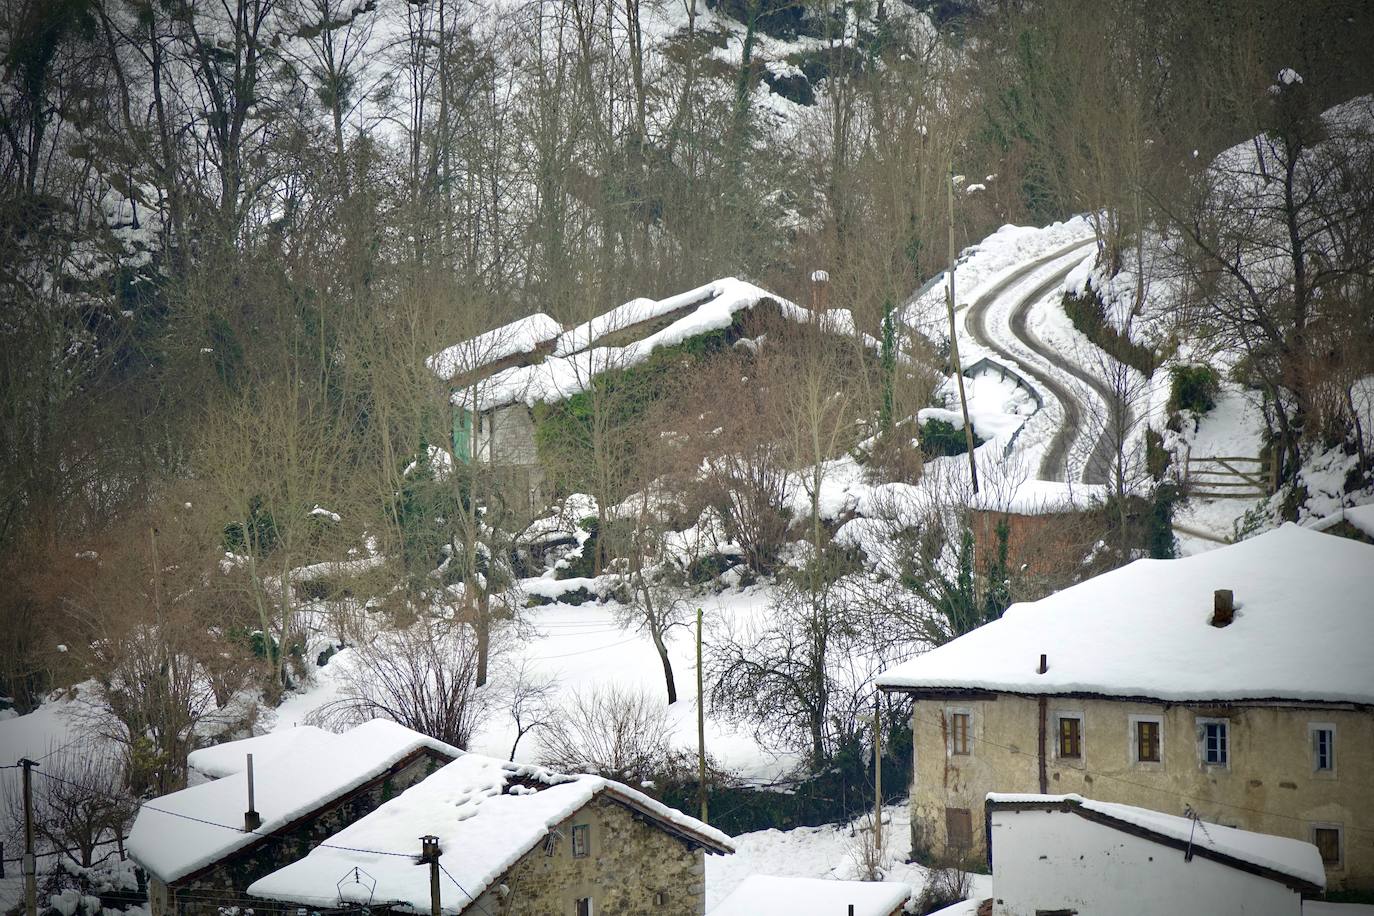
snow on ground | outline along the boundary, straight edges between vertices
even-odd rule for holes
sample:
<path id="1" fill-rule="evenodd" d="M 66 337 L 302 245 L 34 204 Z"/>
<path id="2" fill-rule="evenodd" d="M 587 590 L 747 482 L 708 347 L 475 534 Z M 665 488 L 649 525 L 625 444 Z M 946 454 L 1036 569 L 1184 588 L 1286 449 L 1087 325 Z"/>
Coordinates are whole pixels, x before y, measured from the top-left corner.
<path id="1" fill-rule="evenodd" d="M 974 246 L 964 249 L 957 262 L 955 278 L 956 310 L 964 309 L 986 290 L 1029 261 L 1077 245 L 1092 235 L 1091 225 L 1083 216 L 1041 228 L 1006 225 Z M 935 340 L 943 340 L 948 338 L 945 309 L 945 282 L 942 275 L 940 281 L 933 283 L 904 307 L 900 314 L 901 320 Z"/>
<path id="2" fill-rule="evenodd" d="M 1165 446 L 1174 453 L 1175 473 L 1182 476 L 1189 456 L 1202 457 L 1260 457 L 1262 448 L 1263 418 L 1258 401 L 1258 393 L 1246 391 L 1233 383 L 1224 382 L 1213 409 L 1195 421 L 1191 416 L 1184 419 L 1184 429 L 1180 432 L 1164 430 Z M 1194 497 L 1175 508 L 1175 523 L 1185 528 L 1200 531 L 1224 540 L 1231 540 L 1237 535 L 1237 524 L 1259 501 L 1252 497 L 1217 499 Z M 1186 556 L 1221 546 L 1214 541 L 1179 531 L 1177 535 L 1181 555 Z"/>
<path id="3" fill-rule="evenodd" d="M 754 874 L 853 880 L 860 875 L 857 855 L 862 841 L 859 832 L 869 830 L 870 816 L 848 824 L 802 827 L 787 831 L 768 829 L 742 834 L 733 838 L 736 854 L 724 857 L 706 857 L 706 909 L 709 914 L 747 877 Z M 906 882 L 918 894 L 926 881 L 927 871 L 923 866 L 906 862 L 910 855 L 910 811 L 906 801 L 883 807 L 884 875 L 886 880 Z M 987 896 L 991 879 L 987 876 L 973 875 L 973 897 Z"/>
<path id="4" fill-rule="evenodd" d="M 511 667 L 526 662 L 528 675 L 555 678 L 560 699 L 611 686 L 642 690 L 656 701 L 667 699 L 662 666 L 648 636 L 618 626 L 616 602 L 587 603 L 576 606 L 554 603 L 521 611 L 530 634 L 520 637 L 519 649 L 506 660 Z M 779 778 L 798 761 L 788 757 L 774 757 L 762 751 L 750 733 L 718 720 L 707 710 L 707 751 L 725 767 L 739 772 L 744 778 L 764 781 Z M 347 677 L 354 658 L 352 649 L 343 649 L 324 667 L 315 669 L 315 684 L 287 697 L 277 709 L 264 711 L 262 725 L 270 731 L 312 721 L 314 713 L 340 697 L 340 680 Z M 669 631 L 667 640 L 680 700 L 667 711 L 674 746 L 696 749 L 695 651 L 693 634 L 686 626 Z M 764 585 L 702 597 L 705 640 L 734 620 L 766 611 L 773 591 Z M 467 749 L 506 759 L 516 738 L 515 726 L 498 702 L 498 708 Z M 536 733 L 521 740 L 516 758 L 522 762 L 537 762 L 541 750 Z M 554 580 L 527 580 L 526 590 L 534 593 L 534 587 Z M 502 671 L 493 678 L 493 688 L 500 690 Z"/>

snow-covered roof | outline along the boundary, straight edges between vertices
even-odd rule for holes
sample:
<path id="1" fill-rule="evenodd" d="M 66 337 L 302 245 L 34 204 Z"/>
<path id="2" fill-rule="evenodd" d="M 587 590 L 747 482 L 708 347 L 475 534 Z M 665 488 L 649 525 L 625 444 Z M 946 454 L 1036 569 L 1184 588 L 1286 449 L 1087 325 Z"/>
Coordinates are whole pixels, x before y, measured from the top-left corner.
<path id="1" fill-rule="evenodd" d="M 1070 811 L 1089 811 L 1121 824 L 1143 829 L 1162 838 L 1191 844 L 1196 852 L 1210 851 L 1320 887 L 1325 887 L 1325 870 L 1317 847 L 1305 841 L 1239 829 L 1134 806 L 1088 799 L 1076 794 L 1054 795 L 991 793 L 986 797 L 990 805 L 1045 807 L 1062 807 Z"/>
<path id="2" fill-rule="evenodd" d="M 254 754 L 255 764 L 260 765 L 276 755 L 297 755 L 302 756 L 328 753 L 333 744 L 341 740 L 341 736 L 313 726 L 298 726 L 247 738 L 224 742 L 191 752 L 188 756 L 188 766 L 206 776 L 217 779 L 245 771 L 247 754 Z"/>
<path id="3" fill-rule="evenodd" d="M 900 911 L 910 898 L 912 890 L 911 885 L 900 882 L 867 882 L 798 877 L 780 877 L 755 874 L 745 878 L 731 894 L 711 912 L 711 916 L 792 916 L 803 913 L 831 914 L 851 913 L 855 916 L 889 916 Z"/>
<path id="4" fill-rule="evenodd" d="M 461 758 L 462 751 L 389 721 L 372 720 L 337 736 L 314 729 L 294 738 L 284 736 L 273 743 L 279 752 L 254 759 L 255 807 L 263 820 L 256 832 L 243 832 L 247 795 L 246 772 L 231 772 L 227 750 L 220 761 L 213 754 L 206 760 L 229 775 L 216 780 L 163 796 L 141 808 L 126 845 L 132 857 L 149 872 L 166 882 L 178 880 L 256 842 L 382 774 L 413 753 L 426 748 L 451 758 Z M 246 739 L 240 747 L 262 739 Z"/>
<path id="5" fill-rule="evenodd" d="M 619 783 L 590 775 L 566 776 L 533 765 L 522 765 L 468 753 L 336 834 L 302 858 L 251 884 L 247 892 L 253 896 L 314 906 L 335 906 L 342 900 L 428 912 L 431 903 L 428 870 L 414 867 L 421 835 L 439 837 L 441 867 L 451 876 L 441 882 L 441 907 L 447 913 L 461 912 L 557 825 L 602 792 L 718 852 L 734 851 L 727 835 Z M 366 872 L 376 885 L 338 884 L 338 878 L 356 867 Z"/>
<path id="6" fill-rule="evenodd" d="M 1374 703 L 1374 669 L 1367 650 L 1374 640 L 1374 546 L 1287 525 L 1248 540 L 1184 559 L 1137 561 L 1034 602 L 1012 605 L 1002 618 L 882 673 L 876 683 L 889 689 L 976 689 L 1027 694 L 1089 694 L 1148 697 L 1172 701 L 1296 700 Z M 1232 589 L 1236 610 L 1233 622 L 1221 628 L 1210 625 L 1216 589 Z M 1048 672 L 1036 673 L 1041 652 L 1047 655 Z"/>
<path id="7" fill-rule="evenodd" d="M 558 402 L 583 391 L 600 372 L 627 368 L 646 360 L 655 349 L 676 345 L 699 335 L 729 327 L 739 311 L 752 308 L 766 299 L 777 302 L 785 315 L 799 321 L 809 312 L 748 282 L 731 277 L 725 278 L 663 301 L 637 299 L 570 331 L 559 340 L 553 356 L 535 364 L 507 368 L 454 393 L 454 402 L 470 409 L 484 411 L 517 403 Z M 695 303 L 695 308 L 653 333 L 621 347 L 590 347 L 597 337 L 653 317 L 665 315 Z"/>
<path id="8" fill-rule="evenodd" d="M 535 313 L 486 332 L 447 348 L 427 359 L 425 364 L 442 379 L 447 380 L 461 374 L 473 371 L 519 353 L 529 353 L 559 337 L 564 331 L 556 320 L 544 313 Z"/>

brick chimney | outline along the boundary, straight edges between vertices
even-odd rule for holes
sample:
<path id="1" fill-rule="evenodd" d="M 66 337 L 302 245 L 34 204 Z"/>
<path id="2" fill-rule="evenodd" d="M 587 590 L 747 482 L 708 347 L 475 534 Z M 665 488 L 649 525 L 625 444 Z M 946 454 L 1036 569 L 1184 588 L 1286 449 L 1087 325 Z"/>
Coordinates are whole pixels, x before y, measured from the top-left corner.
<path id="1" fill-rule="evenodd" d="M 827 291 L 830 278 L 827 271 L 818 269 L 811 273 L 812 293 L 812 313 L 818 317 L 827 308 Z"/>

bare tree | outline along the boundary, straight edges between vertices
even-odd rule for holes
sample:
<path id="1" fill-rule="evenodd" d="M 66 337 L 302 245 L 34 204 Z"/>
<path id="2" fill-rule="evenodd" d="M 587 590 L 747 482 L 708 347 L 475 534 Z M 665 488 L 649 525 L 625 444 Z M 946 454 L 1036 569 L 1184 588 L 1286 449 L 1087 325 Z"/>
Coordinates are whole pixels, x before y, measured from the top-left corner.
<path id="1" fill-rule="evenodd" d="M 125 792 L 122 768 L 117 754 L 111 746 L 89 739 L 77 740 L 51 749 L 42 759 L 33 781 L 32 808 L 35 831 L 39 839 L 71 860 L 72 864 L 86 869 L 97 864 L 97 854 L 101 846 L 113 845 L 110 854 L 122 848 L 122 840 L 135 815 L 136 804 Z M 4 801 L 9 823 L 16 826 L 24 823 L 24 802 L 16 780 L 10 780 Z"/>
<path id="2" fill-rule="evenodd" d="M 572 694 L 543 733 L 541 763 L 564 772 L 589 772 L 637 785 L 661 772 L 669 755 L 669 728 L 664 708 L 654 703 L 644 694 L 625 687 L 610 686 Z"/>
<path id="3" fill-rule="evenodd" d="M 477 645 L 469 628 L 444 620 L 422 620 L 405 630 L 379 632 L 374 638 L 352 649 L 353 660 L 341 685 L 341 698 L 319 711 L 320 722 L 353 724 L 382 717 L 460 748 L 466 748 L 488 714 L 493 698 L 493 692 L 476 687 Z"/>

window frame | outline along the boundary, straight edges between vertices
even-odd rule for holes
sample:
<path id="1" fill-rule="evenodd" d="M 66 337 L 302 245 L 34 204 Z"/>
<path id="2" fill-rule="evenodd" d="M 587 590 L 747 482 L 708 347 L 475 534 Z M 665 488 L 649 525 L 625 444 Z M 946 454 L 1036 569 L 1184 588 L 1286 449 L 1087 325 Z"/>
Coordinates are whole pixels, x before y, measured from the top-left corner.
<path id="1" fill-rule="evenodd" d="M 571 846 L 573 858 L 586 858 L 590 857 L 591 824 L 574 824 L 571 829 Z"/>
<path id="2" fill-rule="evenodd" d="M 1163 716 L 1157 715 L 1130 715 L 1129 720 L 1129 745 L 1130 761 L 1133 766 L 1145 768 L 1162 768 L 1165 760 Z M 1139 735 L 1139 727 L 1140 723 L 1153 723 L 1156 727 L 1156 745 L 1157 759 L 1150 760 L 1142 759 L 1140 755 Z"/>
<path id="3" fill-rule="evenodd" d="M 1335 822 L 1312 822 L 1309 831 L 1310 841 L 1317 847 L 1320 855 L 1321 847 L 1317 840 L 1317 830 L 1332 831 L 1336 834 L 1336 846 L 1337 858 L 1332 862 L 1328 862 L 1323 856 L 1322 863 L 1326 870 L 1344 870 L 1344 834 L 1343 825 Z"/>
<path id="4" fill-rule="evenodd" d="M 1335 778 L 1337 771 L 1337 728 L 1335 724 L 1330 722 L 1309 722 L 1308 727 L 1308 735 L 1309 747 L 1312 758 L 1312 772 L 1314 776 L 1325 778 Z M 1322 768 L 1319 764 L 1317 737 L 1319 732 L 1326 732 L 1330 735 L 1328 752 L 1329 758 L 1329 766 Z"/>
<path id="5" fill-rule="evenodd" d="M 1231 720 L 1227 718 L 1197 716 L 1195 720 L 1197 729 L 1199 758 L 1201 765 L 1205 768 L 1224 770 L 1229 770 L 1232 757 L 1231 749 L 1230 730 Z M 1223 730 L 1223 752 L 1221 761 L 1208 760 L 1208 739 L 1207 730 L 1209 726 L 1220 726 Z"/>
<path id="6" fill-rule="evenodd" d="M 974 718 L 972 709 L 968 707 L 946 707 L 944 714 L 947 725 L 945 740 L 947 757 L 962 756 L 972 756 Z M 964 736 L 965 749 L 961 751 L 957 748 L 955 724 L 955 716 L 966 716 L 966 730 Z"/>
<path id="7" fill-rule="evenodd" d="M 594 899 L 589 895 L 587 896 L 574 898 L 574 902 L 573 910 L 574 916 L 595 916 L 595 910 Z M 585 903 L 585 909 L 582 907 Z"/>
<path id="8" fill-rule="evenodd" d="M 1081 710 L 1064 710 L 1054 712 L 1054 758 L 1071 764 L 1082 765 L 1085 759 L 1086 733 L 1085 718 Z M 1072 756 L 1063 754 L 1064 735 L 1062 723 L 1067 720 L 1077 721 L 1077 755 Z"/>

